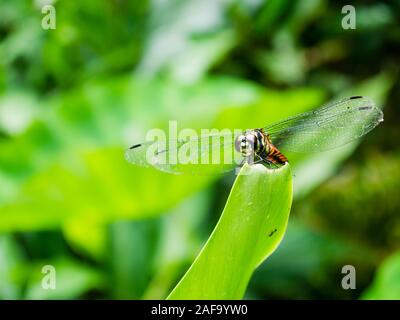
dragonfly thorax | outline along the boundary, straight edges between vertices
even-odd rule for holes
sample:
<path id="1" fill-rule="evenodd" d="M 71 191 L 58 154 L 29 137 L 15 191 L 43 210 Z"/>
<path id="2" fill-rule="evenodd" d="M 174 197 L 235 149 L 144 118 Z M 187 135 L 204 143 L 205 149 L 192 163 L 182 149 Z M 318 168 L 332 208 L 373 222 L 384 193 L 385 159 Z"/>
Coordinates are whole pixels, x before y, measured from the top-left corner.
<path id="1" fill-rule="evenodd" d="M 240 135 L 236 138 L 235 143 L 235 149 L 239 152 L 245 157 L 253 156 L 254 154 L 258 154 L 262 152 L 266 149 L 266 142 L 264 138 L 264 134 L 260 130 L 256 129 L 251 131 L 244 135 Z"/>

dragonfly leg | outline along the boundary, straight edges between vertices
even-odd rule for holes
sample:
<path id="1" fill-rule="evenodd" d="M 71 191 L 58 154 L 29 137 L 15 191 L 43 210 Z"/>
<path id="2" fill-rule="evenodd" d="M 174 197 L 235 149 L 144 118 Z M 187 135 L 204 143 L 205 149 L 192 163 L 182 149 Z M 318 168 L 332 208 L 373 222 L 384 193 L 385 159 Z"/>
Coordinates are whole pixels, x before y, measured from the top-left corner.
<path id="1" fill-rule="evenodd" d="M 245 163 L 246 162 L 250 165 L 256 164 L 264 161 L 264 159 L 257 154 L 253 155 L 255 156 L 249 156 L 244 158 Z M 243 162 L 242 163 L 243 165 Z"/>
<path id="2" fill-rule="evenodd" d="M 249 157 L 244 157 L 239 166 L 240 168 L 245 164 L 243 163 L 247 163 L 251 165 L 258 164 L 260 163 L 271 169 L 277 169 L 281 166 L 280 165 L 272 161 L 266 157 L 263 157 L 257 154 L 257 155 L 254 156 L 257 157 L 257 160 L 252 160 L 254 159 L 249 160 Z"/>
<path id="3" fill-rule="evenodd" d="M 269 157 L 264 155 L 265 156 L 259 156 L 262 162 L 268 167 L 274 169 L 278 169 L 282 164 L 274 161 L 270 158 Z"/>

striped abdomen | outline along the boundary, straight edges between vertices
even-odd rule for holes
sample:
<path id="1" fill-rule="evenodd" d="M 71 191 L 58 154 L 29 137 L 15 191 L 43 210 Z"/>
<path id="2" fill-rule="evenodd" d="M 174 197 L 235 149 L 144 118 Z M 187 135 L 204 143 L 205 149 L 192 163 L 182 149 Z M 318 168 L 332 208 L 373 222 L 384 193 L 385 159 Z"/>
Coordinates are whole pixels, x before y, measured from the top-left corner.
<path id="1" fill-rule="evenodd" d="M 267 160 L 273 162 L 271 163 L 280 164 L 284 164 L 289 161 L 288 160 L 271 142 L 269 145 L 269 151 L 267 155 Z"/>

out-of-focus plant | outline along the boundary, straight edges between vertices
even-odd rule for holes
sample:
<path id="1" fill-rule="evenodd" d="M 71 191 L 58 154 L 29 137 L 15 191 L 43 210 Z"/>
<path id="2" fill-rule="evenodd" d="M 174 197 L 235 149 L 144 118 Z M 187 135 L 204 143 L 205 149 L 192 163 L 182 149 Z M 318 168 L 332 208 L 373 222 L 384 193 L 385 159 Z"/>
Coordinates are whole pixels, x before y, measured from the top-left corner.
<path id="1" fill-rule="evenodd" d="M 165 298 L 194 259 L 214 226 L 230 189 L 232 178 L 176 177 L 147 169 L 136 168 L 123 161 L 123 150 L 131 144 L 143 139 L 147 130 L 154 127 L 167 128 L 168 120 L 177 120 L 182 128 L 255 128 L 317 106 L 331 98 L 359 94 L 369 96 L 380 106 L 385 106 L 385 123 L 362 141 L 333 152 L 315 155 L 289 155 L 294 177 L 295 201 L 287 234 L 278 251 L 257 269 L 245 297 L 266 298 L 358 298 L 370 284 L 382 261 L 398 249 L 399 200 L 395 193 L 398 174 L 399 64 L 399 4 L 395 1 L 382 1 L 378 3 L 356 3 L 357 29 L 348 31 L 341 28 L 343 2 L 322 0 L 218 1 L 211 0 L 116 2 L 86 1 L 80 4 L 56 0 L 57 27 L 54 31 L 41 29 L 41 1 L 0 1 L 0 233 L 0 298 L 50 297 L 50 292 L 41 292 L 38 275 L 42 264 L 59 265 L 61 274 L 78 280 L 72 288 L 61 281 L 57 297 Z M 345 291 L 340 287 L 340 266 L 353 262 L 357 270 L 357 289 Z"/>

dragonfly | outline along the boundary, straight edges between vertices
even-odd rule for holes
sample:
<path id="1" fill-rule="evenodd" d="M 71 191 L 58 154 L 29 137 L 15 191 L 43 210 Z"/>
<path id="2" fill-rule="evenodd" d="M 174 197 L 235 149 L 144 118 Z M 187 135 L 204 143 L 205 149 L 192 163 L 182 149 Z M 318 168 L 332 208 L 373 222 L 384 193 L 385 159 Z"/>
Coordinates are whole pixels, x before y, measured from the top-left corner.
<path id="1" fill-rule="evenodd" d="M 285 164 L 289 161 L 285 154 L 287 152 L 309 153 L 327 151 L 347 144 L 365 135 L 383 121 L 383 112 L 373 102 L 370 98 L 362 96 L 354 96 L 334 102 L 328 103 L 314 110 L 299 114 L 269 125 L 263 128 L 234 132 L 212 134 L 171 141 L 146 142 L 134 145 L 126 150 L 125 157 L 128 162 L 138 165 L 154 167 L 162 171 L 178 174 L 184 173 L 205 174 L 225 172 L 242 165 L 246 162 L 250 164 L 260 163 L 270 168 L 276 168 Z M 187 156 L 188 150 L 193 151 L 191 155 Z"/>

